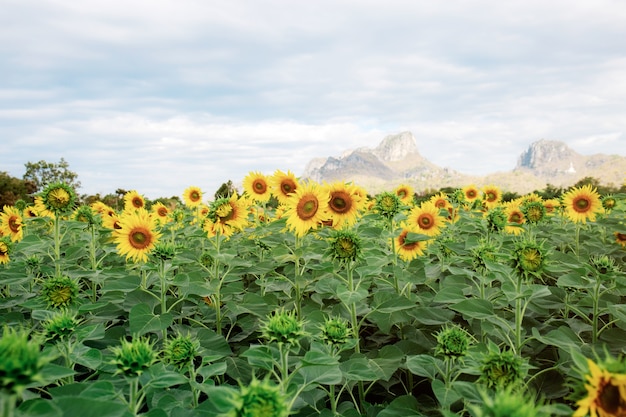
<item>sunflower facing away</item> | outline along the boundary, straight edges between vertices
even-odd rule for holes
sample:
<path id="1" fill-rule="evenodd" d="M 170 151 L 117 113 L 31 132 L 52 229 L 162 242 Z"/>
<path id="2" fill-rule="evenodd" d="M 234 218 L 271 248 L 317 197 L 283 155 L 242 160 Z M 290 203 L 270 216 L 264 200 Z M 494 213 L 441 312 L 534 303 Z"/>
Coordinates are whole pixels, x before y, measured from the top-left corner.
<path id="1" fill-rule="evenodd" d="M 15 207 L 11 206 L 4 206 L 3 212 L 0 215 L 0 236 L 9 236 L 13 242 L 18 242 L 22 240 L 23 236 L 23 220 L 22 216 L 19 211 Z"/>
<path id="2" fill-rule="evenodd" d="M 184 190 L 183 195 L 183 199 L 186 206 L 193 208 L 198 207 L 202 202 L 203 194 L 200 188 L 195 186 L 190 186 Z"/>
<path id="3" fill-rule="evenodd" d="M 572 189 L 563 195 L 563 204 L 566 216 L 574 222 L 579 223 L 579 222 L 586 223 L 587 220 L 595 222 L 596 214 L 601 213 L 603 209 L 600 197 L 595 188 L 594 188 L 589 184 L 583 186 Z"/>
<path id="4" fill-rule="evenodd" d="M 131 211 L 139 209 L 145 208 L 145 201 L 144 197 L 134 190 L 127 192 L 124 196 L 124 211 Z"/>
<path id="5" fill-rule="evenodd" d="M 268 202 L 271 196 L 271 192 L 268 177 L 263 174 L 259 172 L 251 172 L 243 179 L 243 188 L 248 197 L 255 201 L 260 203 L 264 203 Z"/>
<path id="6" fill-rule="evenodd" d="M 578 408 L 573 415 L 573 417 L 583 417 L 589 415 L 593 417 L 617 417 L 626 415 L 626 375 L 612 373 L 607 370 L 602 368 L 592 361 L 588 359 L 589 372 L 586 376 L 586 382 L 585 387 L 587 391 L 587 396 L 577 402 Z"/>
<path id="7" fill-rule="evenodd" d="M 286 204 L 290 195 L 294 194 L 299 187 L 299 183 L 294 174 L 290 171 L 285 173 L 277 169 L 274 174 L 270 178 L 271 193 L 276 197 L 281 204 Z"/>
<path id="8" fill-rule="evenodd" d="M 117 249 L 120 255 L 125 255 L 127 259 L 130 259 L 135 262 L 141 261 L 146 262 L 147 256 L 155 246 L 161 235 L 156 229 L 156 222 L 146 209 L 141 208 L 135 211 L 124 213 L 119 219 L 119 228 L 114 235 L 114 240 L 117 245 Z"/>
<path id="9" fill-rule="evenodd" d="M 399 257 L 405 261 L 409 262 L 419 256 L 423 256 L 429 241 L 413 241 L 408 239 L 409 233 L 422 233 L 417 227 L 404 224 L 403 225 L 401 232 L 395 239 L 395 249 Z"/>
<path id="10" fill-rule="evenodd" d="M 440 215 L 440 209 L 436 207 L 434 203 L 427 201 L 424 202 L 418 207 L 413 208 L 408 215 L 407 221 L 410 225 L 419 227 L 417 233 L 419 233 L 430 236 L 435 236 L 441 233 L 441 229 L 445 223 L 445 218 Z"/>
<path id="11" fill-rule="evenodd" d="M 285 213 L 287 226 L 291 230 L 298 236 L 303 236 L 311 229 L 317 228 L 321 222 L 326 220 L 325 216 L 327 216 L 329 196 L 328 191 L 323 189 L 316 183 L 309 182 L 300 186 L 293 195 L 288 200 L 286 204 L 287 209 Z"/>
<path id="12" fill-rule="evenodd" d="M 365 202 L 354 185 L 341 182 L 335 182 L 331 184 L 324 185 L 323 189 L 329 194 L 328 207 L 328 213 L 334 229 L 338 229 L 347 226 L 351 226 L 355 224 L 358 219 L 359 215 L 365 208 Z"/>

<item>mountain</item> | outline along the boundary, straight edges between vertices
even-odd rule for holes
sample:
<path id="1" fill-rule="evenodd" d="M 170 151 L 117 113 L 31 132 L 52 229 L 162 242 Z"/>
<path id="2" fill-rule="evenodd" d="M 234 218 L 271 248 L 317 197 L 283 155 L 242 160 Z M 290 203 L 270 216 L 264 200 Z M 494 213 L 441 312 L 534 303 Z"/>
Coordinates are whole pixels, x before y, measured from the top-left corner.
<path id="1" fill-rule="evenodd" d="M 439 167 L 420 155 L 415 138 L 411 132 L 403 132 L 398 134 L 386 136 L 374 149 L 363 147 L 346 151 L 340 157 L 315 158 L 308 163 L 302 176 L 319 182 L 340 180 L 351 181 L 363 186 L 372 193 L 391 189 L 402 183 L 410 184 L 417 190 L 456 187 L 472 184 L 479 186 L 494 184 L 505 190 L 526 193 L 543 188 L 548 184 L 564 187 L 569 186 L 587 176 L 599 179 L 602 184 L 620 185 L 626 175 L 626 156 L 598 154 L 587 156 L 576 153 L 563 142 L 543 139 L 533 143 L 519 156 L 517 164 L 511 171 L 494 173 L 482 177 L 466 175 L 448 168 Z"/>

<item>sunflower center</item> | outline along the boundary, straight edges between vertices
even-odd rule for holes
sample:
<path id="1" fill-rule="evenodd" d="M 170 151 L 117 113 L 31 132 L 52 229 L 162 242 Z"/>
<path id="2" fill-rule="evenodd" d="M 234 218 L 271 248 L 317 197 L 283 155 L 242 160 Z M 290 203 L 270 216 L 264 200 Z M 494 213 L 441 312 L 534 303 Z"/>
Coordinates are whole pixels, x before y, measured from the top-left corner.
<path id="1" fill-rule="evenodd" d="M 133 248 L 138 249 L 146 249 L 151 244 L 152 240 L 152 236 L 151 232 L 147 229 L 142 227 L 134 228 L 129 235 L 129 242 Z"/>
<path id="2" fill-rule="evenodd" d="M 533 272 L 538 270 L 541 264 L 542 260 L 542 255 L 537 249 L 533 248 L 528 248 L 523 251 L 521 258 L 522 264 L 525 270 Z"/>
<path id="3" fill-rule="evenodd" d="M 511 213 L 508 219 L 509 222 L 512 223 L 516 223 L 521 224 L 522 218 L 522 217 L 521 213 L 517 212 L 513 212 L 515 213 Z"/>
<path id="4" fill-rule="evenodd" d="M 434 204 L 437 208 L 441 209 L 446 207 L 446 201 L 442 199 L 438 199 Z"/>
<path id="5" fill-rule="evenodd" d="M 66 286 L 62 286 L 56 288 L 50 295 L 50 300 L 56 305 L 63 305 L 67 303 L 71 300 L 72 294 L 72 289 Z"/>
<path id="6" fill-rule="evenodd" d="M 189 197 L 192 202 L 196 202 L 200 201 L 201 197 L 199 193 L 197 191 L 193 191 L 189 196 Z"/>
<path id="7" fill-rule="evenodd" d="M 144 204 L 142 199 L 138 197 L 134 197 L 132 200 L 132 203 L 133 207 L 138 208 L 142 208 Z"/>
<path id="8" fill-rule="evenodd" d="M 338 213 L 343 213 L 347 212 L 351 209 L 352 205 L 352 200 L 349 194 L 345 192 L 341 191 L 341 192 L 332 193 L 329 203 L 329 207 L 333 212 Z"/>
<path id="9" fill-rule="evenodd" d="M 467 198 L 470 199 L 475 199 L 477 195 L 476 191 L 474 190 L 468 190 L 466 193 Z"/>
<path id="10" fill-rule="evenodd" d="M 583 196 L 580 197 L 575 199 L 573 203 L 573 209 L 579 213 L 585 213 L 585 212 L 589 211 L 591 205 L 590 200 Z"/>
<path id="11" fill-rule="evenodd" d="M 9 228 L 13 233 L 17 233 L 20 231 L 21 223 L 18 216 L 11 216 L 9 219 L 8 224 Z"/>
<path id="12" fill-rule="evenodd" d="M 403 231 L 400 235 L 398 241 L 403 248 L 407 250 L 411 250 L 415 248 L 420 243 L 416 242 L 407 242 L 407 239 L 408 231 Z"/>
<path id="13" fill-rule="evenodd" d="M 296 210 L 298 217 L 303 220 L 308 220 L 315 216 L 317 212 L 319 207 L 319 203 L 316 197 L 312 195 L 307 196 L 303 196 L 298 203 Z"/>
<path id="14" fill-rule="evenodd" d="M 258 179 L 253 182 L 253 190 L 258 194 L 263 194 L 266 192 L 267 188 L 267 184 L 262 180 Z"/>
<path id="15" fill-rule="evenodd" d="M 417 221 L 419 227 L 426 230 L 432 228 L 434 225 L 434 219 L 432 215 L 428 213 L 429 214 L 424 214 L 420 215 Z"/>
<path id="16" fill-rule="evenodd" d="M 168 210 L 166 208 L 162 207 L 160 207 L 157 211 L 157 212 L 160 217 L 167 217 L 168 213 Z"/>
<path id="17" fill-rule="evenodd" d="M 51 190 L 48 196 L 48 200 L 50 205 L 58 209 L 65 208 L 70 200 L 70 195 L 65 189 L 61 188 L 56 188 Z"/>
<path id="18" fill-rule="evenodd" d="M 497 196 L 496 194 L 492 192 L 489 192 L 485 195 L 487 196 L 486 200 L 489 202 L 494 202 L 496 200 Z"/>
<path id="19" fill-rule="evenodd" d="M 286 179 L 281 182 L 280 188 L 284 195 L 286 195 L 290 194 L 294 192 L 296 188 L 296 184 L 291 180 L 290 179 Z"/>
<path id="20" fill-rule="evenodd" d="M 621 234 L 623 233 L 616 232 L 615 234 L 617 241 L 622 242 L 626 242 L 626 234 Z"/>
<path id="21" fill-rule="evenodd" d="M 621 398 L 619 387 L 612 384 L 610 380 L 606 381 L 602 381 L 605 383 L 598 389 L 598 395 L 596 402 L 599 408 L 610 415 L 623 415 L 624 408 L 626 407 L 626 403 L 623 398 Z"/>

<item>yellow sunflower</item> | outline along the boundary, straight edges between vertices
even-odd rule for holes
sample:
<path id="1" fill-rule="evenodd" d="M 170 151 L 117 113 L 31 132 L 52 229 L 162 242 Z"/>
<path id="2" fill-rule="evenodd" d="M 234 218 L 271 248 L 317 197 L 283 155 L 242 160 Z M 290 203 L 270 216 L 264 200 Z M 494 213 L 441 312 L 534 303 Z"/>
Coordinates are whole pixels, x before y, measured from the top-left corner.
<path id="1" fill-rule="evenodd" d="M 441 229 L 445 223 L 445 218 L 440 215 L 440 209 L 433 203 L 429 201 L 424 202 L 418 207 L 413 208 L 409 213 L 406 220 L 409 225 L 418 227 L 418 233 L 419 233 L 429 236 L 435 236 L 441 233 Z"/>
<path id="2" fill-rule="evenodd" d="M 616 243 L 620 244 L 623 248 L 626 248 L 626 234 L 618 232 L 615 232 L 614 235 L 616 239 Z"/>
<path id="3" fill-rule="evenodd" d="M 409 185 L 405 184 L 401 184 L 394 189 L 394 192 L 402 202 L 404 204 L 409 205 L 413 205 L 414 189 Z"/>
<path id="4" fill-rule="evenodd" d="M 115 210 L 111 207 L 105 203 L 101 201 L 95 201 L 90 205 L 93 211 L 94 211 L 100 214 L 104 217 L 107 216 L 112 216 L 116 214 Z"/>
<path id="5" fill-rule="evenodd" d="M 271 193 L 276 197 L 281 204 L 286 204 L 290 196 L 296 192 L 299 187 L 299 183 L 294 174 L 290 171 L 285 173 L 277 169 L 274 174 L 270 178 Z"/>
<path id="6" fill-rule="evenodd" d="M 52 219 L 56 217 L 54 213 L 51 211 L 47 209 L 41 196 L 37 196 L 34 200 L 34 211 L 37 213 L 38 217 L 48 217 Z"/>
<path id="7" fill-rule="evenodd" d="M 145 208 L 140 208 L 135 211 L 130 212 L 126 212 L 119 218 L 119 227 L 114 234 L 114 240 L 117 245 L 117 250 L 120 255 L 125 255 L 127 260 L 130 259 L 135 262 L 141 261 L 146 262 L 147 256 L 155 246 L 161 235 L 157 230 L 155 220 Z"/>
<path id="8" fill-rule="evenodd" d="M 269 200 L 271 196 L 271 192 L 268 177 L 263 174 L 259 172 L 251 172 L 243 179 L 243 188 L 245 193 L 251 198 L 255 201 L 261 203 L 265 203 Z"/>
<path id="9" fill-rule="evenodd" d="M 446 194 L 442 192 L 439 193 L 430 197 L 429 201 L 435 205 L 438 209 L 447 209 L 452 206 L 451 205 Z"/>
<path id="10" fill-rule="evenodd" d="M 124 196 L 124 211 L 131 211 L 139 209 L 145 208 L 145 201 L 144 197 L 134 190 L 127 192 Z"/>
<path id="11" fill-rule="evenodd" d="M 0 239 L 0 265 L 4 264 L 8 264 L 10 260 L 9 256 L 10 246 L 8 242 L 2 239 Z M 1 231 L 0 234 L 1 236 Z"/>
<path id="12" fill-rule="evenodd" d="M 191 186 L 184 190 L 183 195 L 183 199 L 186 206 L 193 208 L 198 207 L 202 202 L 203 194 L 200 188 L 195 186 Z"/>
<path id="13" fill-rule="evenodd" d="M 160 224 L 168 223 L 171 219 L 170 214 L 171 210 L 161 202 L 157 202 L 152 205 L 151 209 L 151 213 Z"/>
<path id="14" fill-rule="evenodd" d="M 546 210 L 546 215 L 551 216 L 549 215 L 553 215 L 556 213 L 560 206 L 560 201 L 557 199 L 549 199 L 543 201 L 543 204 Z"/>
<path id="15" fill-rule="evenodd" d="M 303 185 L 299 186 L 293 195 L 287 200 L 285 215 L 287 218 L 286 223 L 288 228 L 293 231 L 298 236 L 303 236 L 311 229 L 317 228 L 326 219 L 328 208 L 329 195 L 327 190 L 321 188 L 317 183 L 312 182 L 308 182 Z"/>
<path id="16" fill-rule="evenodd" d="M 323 190 L 328 193 L 329 197 L 328 204 L 328 217 L 332 224 L 333 228 L 338 229 L 347 226 L 351 226 L 355 224 L 359 217 L 361 211 L 364 210 L 365 203 L 359 192 L 354 185 L 341 182 L 333 182 L 335 183 L 323 185 Z"/>
<path id="17" fill-rule="evenodd" d="M 482 188 L 483 198 L 483 204 L 487 209 L 491 209 L 498 205 L 502 197 L 502 193 L 498 186 L 492 185 L 488 185 Z"/>
<path id="18" fill-rule="evenodd" d="M 523 230 L 521 225 L 525 223 L 524 215 L 519 204 L 515 201 L 511 201 L 504 205 L 505 209 L 505 213 L 507 218 L 507 224 L 504 229 L 506 233 L 517 235 L 521 234 Z"/>
<path id="19" fill-rule="evenodd" d="M 469 185 L 462 188 L 463 196 L 466 202 L 471 203 L 472 203 L 480 197 L 480 193 L 478 189 L 475 185 L 471 184 L 473 185 Z"/>
<path id="20" fill-rule="evenodd" d="M 23 218 L 18 209 L 12 206 L 4 206 L 3 212 L 0 215 L 0 235 L 8 236 L 14 242 L 18 242 L 22 240 L 23 236 Z"/>
<path id="21" fill-rule="evenodd" d="M 26 218 L 33 218 L 38 217 L 38 214 L 34 207 L 35 206 L 28 205 L 30 206 L 25 207 L 23 212 L 23 216 Z"/>
<path id="22" fill-rule="evenodd" d="M 219 233 L 224 236 L 228 237 L 238 230 L 243 230 L 248 224 L 248 208 L 245 199 L 239 199 L 236 193 L 229 198 L 219 198 L 212 203 L 208 213 L 207 218 L 211 224 L 212 233 Z M 204 227 L 206 231 L 207 224 L 205 220 Z"/>
<path id="23" fill-rule="evenodd" d="M 418 228 L 403 223 L 400 234 L 395 239 L 395 248 L 396 252 L 401 259 L 408 262 L 419 256 L 423 256 L 429 241 L 411 241 L 407 239 L 409 233 L 422 233 Z"/>
<path id="24" fill-rule="evenodd" d="M 563 196 L 563 204 L 566 216 L 574 222 L 579 223 L 579 222 L 586 223 L 587 220 L 595 222 L 596 214 L 601 213 L 603 209 L 600 197 L 595 188 L 594 188 L 589 184 L 575 188 L 567 192 Z"/>
<path id="25" fill-rule="evenodd" d="M 626 375 L 622 374 L 615 374 L 601 368 L 594 362 L 588 359 L 589 372 L 586 376 L 586 382 L 585 387 L 587 391 L 587 396 L 577 402 L 579 408 L 574 412 L 573 417 L 583 417 L 589 415 L 593 417 L 617 417 L 626 415 Z"/>

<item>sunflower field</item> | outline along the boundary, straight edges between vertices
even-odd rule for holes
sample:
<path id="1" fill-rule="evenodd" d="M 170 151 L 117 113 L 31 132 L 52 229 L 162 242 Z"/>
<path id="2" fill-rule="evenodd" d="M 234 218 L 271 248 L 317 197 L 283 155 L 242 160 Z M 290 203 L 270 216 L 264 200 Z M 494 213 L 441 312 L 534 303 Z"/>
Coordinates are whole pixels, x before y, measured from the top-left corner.
<path id="1" fill-rule="evenodd" d="M 49 184 L 30 205 L 21 201 L 0 211 L 0 416 L 165 417 L 379 416 L 624 416 L 626 407 L 626 194 L 601 195 L 591 186 L 573 187 L 555 201 L 531 194 L 503 203 L 500 188 L 467 186 L 417 203 L 412 187 L 405 185 L 371 196 L 359 185 L 341 182 L 318 184 L 278 170 L 271 176 L 252 171 L 243 181 L 243 193 L 206 202 L 201 188 L 192 186 L 183 191 L 184 205 L 150 204 L 138 191 L 128 192 L 118 210 L 103 203 L 79 206 L 74 189 L 62 183 Z"/>

